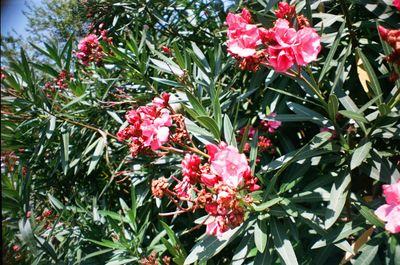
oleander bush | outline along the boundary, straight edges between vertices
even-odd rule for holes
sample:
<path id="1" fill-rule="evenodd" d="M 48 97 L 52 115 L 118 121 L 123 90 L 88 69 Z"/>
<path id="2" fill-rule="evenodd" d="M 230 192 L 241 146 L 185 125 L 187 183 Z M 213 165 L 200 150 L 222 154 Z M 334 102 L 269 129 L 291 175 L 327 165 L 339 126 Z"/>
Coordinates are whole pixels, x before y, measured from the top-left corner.
<path id="1" fill-rule="evenodd" d="M 33 58 L 23 49 L 4 64 L 1 71 L 2 219 L 2 254 L 5 264 L 285 264 L 400 264 L 400 140 L 399 106 L 400 94 L 400 2 L 387 0 L 225 1 L 158 0 L 149 1 L 81 0 L 75 16 L 86 20 L 87 30 L 83 37 L 70 32 L 68 38 L 57 41 L 51 39 L 29 44 L 37 55 Z"/>

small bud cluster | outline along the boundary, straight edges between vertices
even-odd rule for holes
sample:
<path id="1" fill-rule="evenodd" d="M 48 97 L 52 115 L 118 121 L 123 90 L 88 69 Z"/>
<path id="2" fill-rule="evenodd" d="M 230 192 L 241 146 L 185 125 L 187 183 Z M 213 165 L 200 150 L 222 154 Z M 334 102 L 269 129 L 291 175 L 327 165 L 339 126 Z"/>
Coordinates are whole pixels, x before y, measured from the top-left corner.
<path id="1" fill-rule="evenodd" d="M 320 37 L 314 29 L 310 27 L 310 23 L 305 16 L 296 14 L 295 7 L 285 2 L 280 2 L 277 10 L 275 11 L 277 19 L 273 28 L 267 29 L 251 23 L 251 15 L 247 9 L 243 9 L 241 14 L 235 14 L 229 13 L 226 19 L 228 27 L 227 33 L 228 35 L 227 47 L 228 53 L 236 59 L 239 63 L 240 68 L 243 70 L 257 71 L 262 64 L 271 67 L 278 72 L 287 72 L 295 63 L 298 67 L 304 66 L 317 59 L 318 54 L 321 50 Z"/>
<path id="2" fill-rule="evenodd" d="M 73 74 L 67 72 L 67 70 L 63 69 L 58 75 L 57 77 L 53 79 L 53 81 L 46 82 L 45 85 L 44 90 L 49 97 L 51 92 L 52 93 L 53 93 L 57 91 L 57 90 L 62 91 L 67 89 L 68 87 L 68 83 L 75 80 Z"/>
<path id="3" fill-rule="evenodd" d="M 264 120 L 260 120 L 258 128 L 259 132 L 257 145 L 259 153 L 266 152 L 273 154 L 275 153 L 275 149 L 271 140 L 271 137 L 281 125 L 281 122 L 271 119 L 277 115 L 273 112 Z M 243 150 L 244 153 L 249 154 L 250 152 L 250 145 L 249 141 L 252 141 L 256 131 L 257 127 L 251 126 L 248 130 L 247 136 L 247 140 L 244 145 Z M 240 129 L 237 139 L 238 142 L 241 142 L 244 136 L 246 129 L 245 127 Z M 257 157 L 257 163 L 261 160 Z"/>
<path id="4" fill-rule="evenodd" d="M 5 68 L 3 67 L 1 67 L 0 70 L 0 79 L 1 81 L 5 79 L 7 76 L 5 72 Z"/>
<path id="5" fill-rule="evenodd" d="M 158 260 L 157 255 L 157 254 L 154 250 L 151 254 L 146 257 L 141 259 L 139 262 L 142 265 L 158 265 L 160 264 Z M 162 262 L 161 264 L 166 265 L 170 265 L 171 263 L 171 257 L 165 256 L 162 258 Z"/>

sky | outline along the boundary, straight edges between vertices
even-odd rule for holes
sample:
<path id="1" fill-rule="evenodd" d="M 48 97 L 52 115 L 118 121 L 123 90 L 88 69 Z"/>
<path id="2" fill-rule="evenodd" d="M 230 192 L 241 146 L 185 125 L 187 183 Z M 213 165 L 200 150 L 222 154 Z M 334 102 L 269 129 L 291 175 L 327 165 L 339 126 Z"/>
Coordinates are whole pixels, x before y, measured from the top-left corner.
<path id="1" fill-rule="evenodd" d="M 26 29 L 28 21 L 21 11 L 27 11 L 26 3 L 40 4 L 41 0 L 1 0 L 1 34 L 6 35 L 9 33 L 14 36 L 17 35 L 12 31 L 14 30 L 23 37 L 27 37 L 28 33 Z"/>

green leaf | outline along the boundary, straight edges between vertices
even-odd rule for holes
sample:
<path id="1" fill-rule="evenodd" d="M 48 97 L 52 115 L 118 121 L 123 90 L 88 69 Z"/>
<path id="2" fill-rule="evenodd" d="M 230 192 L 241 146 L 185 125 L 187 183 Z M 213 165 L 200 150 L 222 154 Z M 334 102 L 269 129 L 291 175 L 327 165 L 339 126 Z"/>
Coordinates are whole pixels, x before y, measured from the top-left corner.
<path id="1" fill-rule="evenodd" d="M 348 222 L 337 227 L 330 229 L 330 231 L 325 235 L 323 239 L 319 240 L 312 245 L 311 248 L 312 249 L 320 248 L 326 246 L 327 244 L 336 243 L 342 240 L 343 239 L 347 238 L 351 235 L 356 233 L 364 229 L 362 225 L 364 225 L 366 221 L 362 218 L 358 218 L 350 222 Z"/>
<path id="2" fill-rule="evenodd" d="M 374 96 L 380 95 L 382 94 L 382 90 L 379 83 L 378 79 L 372 67 L 367 58 L 364 54 L 361 49 L 357 47 L 355 50 L 358 70 L 361 83 L 366 82 L 365 86 L 366 85 L 369 85 L 372 91 Z M 366 72 L 368 76 L 366 77 L 365 77 L 361 75 L 359 70 L 362 70 Z M 378 102 L 380 105 L 382 102 L 382 97 L 379 97 Z"/>
<path id="3" fill-rule="evenodd" d="M 151 79 L 152 79 L 159 83 L 171 86 L 177 88 L 182 87 L 186 87 L 180 83 L 167 79 L 158 78 L 154 77 L 151 77 Z"/>
<path id="4" fill-rule="evenodd" d="M 213 119 L 207 116 L 199 116 L 195 118 L 207 129 L 212 133 L 217 140 L 220 140 L 220 131 L 218 127 L 218 126 Z"/>
<path id="5" fill-rule="evenodd" d="M 372 224 L 378 227 L 384 228 L 385 226 L 384 222 L 379 219 L 374 213 L 373 210 L 369 209 L 367 206 L 355 204 L 356 207 L 359 211 L 365 218 L 367 220 Z"/>
<path id="6" fill-rule="evenodd" d="M 196 124 L 188 119 L 185 119 L 186 129 L 187 127 L 188 132 L 192 134 L 194 136 L 200 141 L 204 144 L 215 143 L 215 141 L 213 135 L 208 131 L 200 127 Z"/>
<path id="7" fill-rule="evenodd" d="M 95 168 L 99 161 L 102 156 L 104 150 L 105 144 L 103 136 L 102 136 L 97 140 L 97 144 L 94 152 L 91 159 L 88 170 L 87 174 L 89 175 Z"/>
<path id="8" fill-rule="evenodd" d="M 67 128 L 66 125 L 63 125 L 61 133 L 62 133 L 62 144 L 61 155 L 61 159 L 63 170 L 64 175 L 66 175 L 69 168 L 69 133 Z"/>
<path id="9" fill-rule="evenodd" d="M 118 249 L 125 250 L 125 248 L 122 244 L 118 243 L 108 240 L 104 240 L 100 241 L 88 239 L 88 241 L 92 242 L 98 245 L 113 249 Z"/>
<path id="10" fill-rule="evenodd" d="M 46 132 L 46 135 L 47 139 L 50 139 L 53 134 L 54 131 L 56 126 L 56 117 L 51 115 L 49 119 L 48 128 Z"/>
<path id="11" fill-rule="evenodd" d="M 231 122 L 228 115 L 225 114 L 224 117 L 224 137 L 227 144 L 232 146 L 237 147 L 237 144 L 234 130 Z"/>
<path id="12" fill-rule="evenodd" d="M 351 111 L 346 110 L 343 110 L 339 111 L 339 113 L 348 118 L 355 120 L 356 122 L 367 123 L 368 123 L 368 120 L 362 114 Z"/>
<path id="13" fill-rule="evenodd" d="M 123 124 L 124 123 L 118 115 L 119 114 L 117 114 L 113 111 L 111 111 L 107 110 L 107 113 L 116 121 L 120 124 Z"/>
<path id="14" fill-rule="evenodd" d="M 339 102 L 336 96 L 337 95 L 332 94 L 329 96 L 328 107 L 328 111 L 330 118 L 333 122 L 335 122 L 337 113 L 338 112 Z"/>
<path id="15" fill-rule="evenodd" d="M 194 53 L 201 62 L 203 67 L 206 71 L 208 73 L 212 72 L 211 71 L 210 67 L 206 58 L 204 54 L 199 48 L 196 43 L 192 42 L 191 41 L 192 48 Z"/>
<path id="16" fill-rule="evenodd" d="M 337 33 L 337 34 L 333 43 L 325 60 L 325 62 L 320 74 L 318 81 L 320 83 L 326 74 L 332 66 L 331 62 L 335 53 L 337 49 L 341 39 L 343 35 L 342 34 L 343 31 L 345 27 L 345 22 L 343 22 Z"/>
<path id="17" fill-rule="evenodd" d="M 326 126 L 330 125 L 330 121 L 326 118 L 317 112 L 310 109 L 302 105 L 292 102 L 287 102 L 287 107 L 288 105 L 289 109 L 296 113 L 296 114 L 304 116 L 309 117 L 310 121 L 315 123 L 320 126 Z"/>
<path id="18" fill-rule="evenodd" d="M 205 109 L 202 105 L 200 101 L 194 96 L 193 95 L 193 94 L 188 91 L 186 91 L 186 96 L 187 94 L 188 99 L 192 106 L 195 112 L 202 116 L 206 116 L 208 115 L 206 110 Z"/>
<path id="19" fill-rule="evenodd" d="M 254 265 L 262 264 L 263 265 L 271 265 L 273 260 L 273 258 L 269 250 L 269 248 L 268 248 L 263 252 L 258 252 L 254 260 Z"/>
<path id="20" fill-rule="evenodd" d="M 294 265 L 298 264 L 298 262 L 292 245 L 288 237 L 288 235 L 282 225 L 278 223 L 278 221 L 274 219 L 276 218 L 271 218 L 271 224 L 270 224 L 272 236 L 273 236 L 274 244 L 275 248 L 286 265 Z"/>
<path id="21" fill-rule="evenodd" d="M 49 199 L 54 208 L 59 209 L 57 210 L 62 210 L 64 209 L 64 205 L 60 201 L 50 194 L 48 194 Z"/>
<path id="22" fill-rule="evenodd" d="M 154 65 L 154 67 L 162 71 L 176 75 L 181 77 L 182 76 L 184 75 L 184 71 L 177 66 L 162 61 L 157 59 L 150 59 L 151 61 Z"/>
<path id="23" fill-rule="evenodd" d="M 250 146 L 250 154 L 249 156 L 250 166 L 253 173 L 255 172 L 255 168 L 256 164 L 258 149 L 258 129 L 257 129 L 253 137 L 253 139 Z"/>
<path id="24" fill-rule="evenodd" d="M 184 264 L 186 265 L 191 264 L 197 261 L 206 261 L 208 260 L 217 254 L 226 246 L 233 240 L 237 237 L 241 228 L 246 225 L 244 223 L 243 225 L 227 231 L 223 234 L 221 238 L 216 237 L 207 235 L 194 246 L 185 260 Z"/>
<path id="25" fill-rule="evenodd" d="M 253 205 L 254 210 L 257 211 L 263 211 L 282 201 L 284 199 L 280 197 L 278 197 L 270 200 L 259 205 Z"/>
<path id="26" fill-rule="evenodd" d="M 379 234 L 365 244 L 360 250 L 361 254 L 356 258 L 353 264 L 354 265 L 367 265 L 371 264 L 374 259 L 377 255 L 379 247 L 383 242 L 383 234 Z"/>
<path id="27" fill-rule="evenodd" d="M 247 233 L 242 239 L 238 246 L 235 250 L 234 253 L 235 253 L 232 258 L 232 265 L 242 265 L 245 260 L 247 255 L 253 247 L 254 246 L 253 235 L 254 234 Z"/>
<path id="28" fill-rule="evenodd" d="M 368 155 L 372 147 L 372 142 L 364 142 L 362 145 L 357 147 L 353 152 L 350 164 L 350 169 L 352 170 L 356 168 L 362 164 L 362 163 Z"/>
<path id="29" fill-rule="evenodd" d="M 267 220 L 266 219 L 262 220 L 259 219 L 255 224 L 254 229 L 254 239 L 257 250 L 261 253 L 263 253 L 265 250 L 267 244 L 268 234 L 266 223 Z"/>
<path id="30" fill-rule="evenodd" d="M 215 93 L 215 94 L 212 99 L 213 107 L 213 115 L 215 119 L 216 124 L 217 124 L 220 129 L 222 128 L 222 114 L 220 102 L 219 96 L 219 92 L 218 89 Z M 225 120 L 224 121 L 225 123 Z"/>
<path id="31" fill-rule="evenodd" d="M 348 192 L 348 188 L 351 181 L 351 176 L 347 170 L 343 170 L 339 175 L 336 180 L 332 186 L 330 194 L 330 198 L 325 214 L 325 229 L 329 229 L 335 223 L 337 219 L 340 215 L 342 211 L 346 201 Z"/>

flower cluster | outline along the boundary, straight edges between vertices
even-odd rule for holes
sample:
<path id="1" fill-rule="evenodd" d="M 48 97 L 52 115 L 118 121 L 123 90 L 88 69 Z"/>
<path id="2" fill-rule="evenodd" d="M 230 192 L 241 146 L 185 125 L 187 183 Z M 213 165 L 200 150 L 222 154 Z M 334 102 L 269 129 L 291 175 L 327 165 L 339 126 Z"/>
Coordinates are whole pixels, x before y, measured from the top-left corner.
<path id="1" fill-rule="evenodd" d="M 247 9 L 243 9 L 241 15 L 229 13 L 226 19 L 228 27 L 228 32 L 227 51 L 240 62 L 240 68 L 254 71 L 258 70 L 260 65 L 264 65 L 272 67 L 276 72 L 285 72 L 295 64 L 299 67 L 304 66 L 317 59 L 318 54 L 321 50 L 320 37 L 314 29 L 310 27 L 308 20 L 302 15 L 297 16 L 294 7 L 282 1 L 276 13 L 277 19 L 273 28 L 268 29 L 251 24 L 251 15 Z"/>
<path id="2" fill-rule="evenodd" d="M 382 221 L 386 222 L 385 229 L 391 233 L 400 233 L 400 178 L 395 184 L 389 185 L 384 185 L 382 186 L 386 199 L 386 203 L 378 208 L 375 213 Z"/>
<path id="3" fill-rule="evenodd" d="M 144 265 L 156 265 L 160 264 L 157 257 L 157 252 L 153 251 L 151 254 L 146 257 L 141 259 L 139 262 L 139 264 Z M 171 263 L 171 257 L 165 256 L 162 258 L 163 264 L 168 265 L 172 264 Z"/>
<path id="4" fill-rule="evenodd" d="M 244 221 L 245 206 L 252 202 L 252 200 L 248 193 L 260 189 L 256 179 L 252 174 L 247 160 L 245 154 L 240 154 L 237 148 L 222 142 L 219 145 L 209 144 L 206 147 L 209 158 L 206 163 L 202 163 L 202 159 L 197 154 L 186 154 L 181 164 L 183 178 L 180 180 L 174 176 L 170 177 L 178 183 L 171 189 L 167 179 L 164 177 L 152 181 L 152 195 L 159 198 L 165 196 L 175 203 L 180 211 L 177 213 L 189 212 L 193 212 L 200 208 L 205 210 L 209 216 L 205 222 L 207 233 L 219 237 L 227 230 L 238 226 Z M 188 202 L 188 208 L 183 208 L 182 202 Z"/>
<path id="5" fill-rule="evenodd" d="M 270 119 L 276 116 L 276 113 L 272 112 L 266 119 L 259 122 L 258 131 L 259 132 L 257 146 L 259 152 L 267 152 L 271 154 L 275 154 L 275 150 L 271 139 L 271 135 L 275 133 L 277 129 L 281 126 L 281 122 Z M 258 127 L 251 126 L 248 130 L 247 135 L 247 140 L 252 141 L 256 131 Z M 237 139 L 238 142 L 241 142 L 244 136 L 246 128 L 244 127 L 240 129 Z M 244 145 L 243 152 L 247 154 L 250 153 L 250 143 L 246 142 Z M 256 161 L 258 163 L 260 160 L 259 156 Z"/>
<path id="6" fill-rule="evenodd" d="M 53 81 L 46 82 L 45 85 L 44 89 L 46 93 L 53 92 L 53 93 L 57 91 L 58 90 L 66 90 L 68 87 L 68 83 L 74 80 L 74 78 L 73 74 L 67 72 L 67 70 L 63 69 L 58 75 L 57 77 L 53 79 Z"/>
<path id="7" fill-rule="evenodd" d="M 393 49 L 392 53 L 385 57 L 385 60 L 389 63 L 400 65 L 400 31 L 398 28 L 397 30 L 393 29 L 388 29 L 382 26 L 378 26 L 378 31 L 383 41 L 387 42 Z M 394 81 L 398 79 L 398 75 L 394 70 L 390 79 Z"/>
<path id="8" fill-rule="evenodd" d="M 86 66 L 90 64 L 88 63 L 95 62 L 97 66 L 102 64 L 103 53 L 103 50 L 99 43 L 98 37 L 94 34 L 90 34 L 84 38 L 79 42 L 78 46 L 79 52 L 76 53 L 77 58 Z"/>
<path id="9" fill-rule="evenodd" d="M 6 79 L 7 76 L 5 72 L 5 68 L 4 67 L 0 67 L 0 80 L 2 80 Z"/>
<path id="10" fill-rule="evenodd" d="M 169 127 L 172 125 L 172 119 L 170 115 L 170 111 L 168 108 L 168 103 L 170 95 L 168 93 L 164 93 L 161 98 L 157 97 L 153 99 L 152 104 L 147 106 L 142 106 L 134 110 L 128 111 L 125 117 L 129 124 L 127 127 L 118 132 L 117 136 L 120 141 L 129 140 L 130 142 L 130 150 L 133 157 L 135 157 L 140 153 L 148 151 L 150 147 L 154 151 L 158 150 L 163 144 L 167 143 L 170 133 Z"/>

